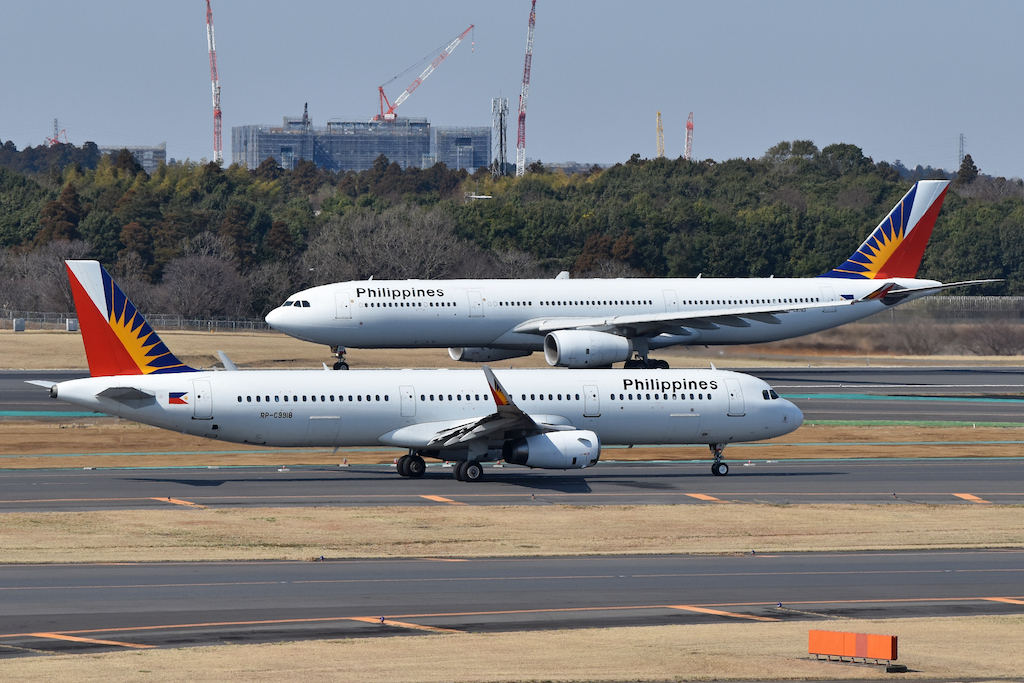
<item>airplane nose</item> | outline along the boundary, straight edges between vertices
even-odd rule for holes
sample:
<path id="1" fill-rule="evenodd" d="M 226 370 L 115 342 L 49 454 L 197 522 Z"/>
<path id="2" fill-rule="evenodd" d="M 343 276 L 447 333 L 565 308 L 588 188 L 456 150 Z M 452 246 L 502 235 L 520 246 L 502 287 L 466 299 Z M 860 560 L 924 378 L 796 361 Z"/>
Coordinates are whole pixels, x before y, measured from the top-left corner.
<path id="1" fill-rule="evenodd" d="M 265 320 L 271 327 L 277 330 L 281 330 L 284 319 L 284 312 L 282 307 L 278 307 L 267 314 Z"/>
<path id="2" fill-rule="evenodd" d="M 793 403 L 785 399 L 781 399 L 780 402 L 782 404 L 784 420 L 794 430 L 800 427 L 804 421 L 804 417 L 802 411 Z"/>

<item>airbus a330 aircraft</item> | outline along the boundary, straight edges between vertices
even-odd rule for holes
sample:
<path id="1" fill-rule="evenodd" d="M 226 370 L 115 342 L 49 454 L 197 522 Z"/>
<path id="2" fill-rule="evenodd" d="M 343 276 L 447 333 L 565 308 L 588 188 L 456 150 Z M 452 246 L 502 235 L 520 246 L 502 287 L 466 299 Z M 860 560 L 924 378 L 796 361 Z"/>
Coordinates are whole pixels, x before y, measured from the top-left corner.
<path id="1" fill-rule="evenodd" d="M 329 345 L 339 360 L 334 369 L 348 369 L 344 359 L 345 347 L 368 348 L 448 347 L 453 360 L 480 362 L 514 358 L 542 350 L 549 365 L 576 368 L 607 367 L 626 360 L 625 368 L 668 368 L 667 362 L 649 358 L 649 351 L 676 345 L 746 344 L 781 340 L 828 329 L 870 316 L 889 307 L 954 287 L 993 281 L 984 280 L 946 284 L 915 277 L 947 189 L 948 181 L 918 181 L 848 260 L 818 278 L 568 279 L 566 272 L 553 280 L 353 281 L 315 287 L 295 294 L 265 318 L 272 327 L 303 340 Z"/>
<path id="2" fill-rule="evenodd" d="M 423 476 L 426 456 L 456 462 L 455 478 L 473 482 L 482 476 L 481 462 L 499 460 L 534 468 L 557 469 L 584 468 L 598 463 L 602 444 L 709 444 L 714 460 L 713 473 L 722 476 L 729 470 L 721 455 L 727 443 L 761 440 L 787 434 L 802 425 L 802 413 L 763 381 L 747 375 L 719 370 L 624 371 L 504 370 L 499 380 L 491 370 L 368 370 L 343 373 L 316 371 L 201 371 L 187 366 L 174 356 L 97 261 L 66 262 L 92 377 L 58 383 L 31 381 L 50 390 L 50 396 L 75 405 L 170 430 L 219 440 L 283 447 L 395 446 L 410 451 L 399 460 L 398 472 L 405 476 Z"/>

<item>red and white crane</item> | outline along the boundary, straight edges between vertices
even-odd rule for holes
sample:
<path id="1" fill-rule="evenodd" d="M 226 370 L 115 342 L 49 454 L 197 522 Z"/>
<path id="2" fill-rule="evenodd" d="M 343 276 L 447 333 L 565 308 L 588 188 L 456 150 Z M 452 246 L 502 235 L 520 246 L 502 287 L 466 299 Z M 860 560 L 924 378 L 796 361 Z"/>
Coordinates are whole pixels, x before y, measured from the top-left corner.
<path id="1" fill-rule="evenodd" d="M 693 112 L 690 112 L 686 125 L 685 149 L 684 156 L 685 160 L 690 160 L 691 158 L 694 125 L 693 120 Z"/>
<path id="2" fill-rule="evenodd" d="M 527 103 L 531 69 L 535 22 L 535 10 L 536 0 L 532 0 L 531 9 L 529 18 L 527 48 L 525 58 L 524 73 L 518 111 L 518 127 L 516 169 L 516 177 L 524 176 L 526 159 L 525 152 L 525 124 Z"/>
<path id="3" fill-rule="evenodd" d="M 211 73 L 213 106 L 214 126 L 214 162 L 223 163 L 222 142 L 222 116 L 220 102 L 220 89 L 215 44 L 212 10 L 210 4 L 210 0 L 206 1 L 207 8 L 206 12 L 208 44 Z"/>
<path id="4" fill-rule="evenodd" d="M 471 24 L 468 28 L 444 48 L 433 61 L 399 96 L 393 104 L 386 97 L 383 85 L 379 86 L 380 108 L 380 114 L 375 116 L 373 120 L 378 121 L 383 120 L 392 121 L 397 118 L 395 111 L 409 96 L 440 64 L 458 45 L 475 26 Z"/>

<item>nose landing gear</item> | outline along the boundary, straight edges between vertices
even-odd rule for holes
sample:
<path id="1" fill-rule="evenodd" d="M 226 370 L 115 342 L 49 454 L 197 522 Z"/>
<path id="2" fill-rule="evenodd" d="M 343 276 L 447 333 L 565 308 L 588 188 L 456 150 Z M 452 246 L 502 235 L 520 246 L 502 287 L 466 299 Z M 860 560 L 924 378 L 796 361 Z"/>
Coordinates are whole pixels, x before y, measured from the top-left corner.
<path id="1" fill-rule="evenodd" d="M 712 473 L 716 476 L 726 476 L 729 471 L 729 467 L 726 463 L 722 461 L 723 452 L 726 444 L 722 443 L 708 445 L 712 452 L 714 459 L 712 466 Z"/>
<path id="2" fill-rule="evenodd" d="M 623 369 L 669 369 L 669 364 L 666 360 L 653 359 L 646 357 L 642 357 L 638 356 L 632 359 L 625 361 Z"/>
<path id="3" fill-rule="evenodd" d="M 333 370 L 348 370 L 349 366 L 345 359 L 345 355 L 346 351 L 345 347 L 337 346 L 332 346 L 331 349 L 332 354 L 338 359 L 333 365 Z"/>

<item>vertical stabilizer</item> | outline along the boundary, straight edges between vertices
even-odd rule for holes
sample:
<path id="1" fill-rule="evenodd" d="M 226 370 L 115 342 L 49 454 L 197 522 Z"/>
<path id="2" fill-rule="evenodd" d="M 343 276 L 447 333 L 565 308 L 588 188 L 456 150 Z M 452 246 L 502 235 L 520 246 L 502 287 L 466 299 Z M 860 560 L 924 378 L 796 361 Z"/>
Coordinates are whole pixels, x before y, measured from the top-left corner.
<path id="1" fill-rule="evenodd" d="M 104 376 L 191 372 L 196 370 L 184 364 L 172 354 L 99 262 L 88 260 L 65 261 L 67 268 L 91 376 Z"/>
<path id="2" fill-rule="evenodd" d="M 868 237 L 853 255 L 841 265 L 821 277 L 864 279 L 915 278 L 949 184 L 946 180 L 918 181 Z"/>

